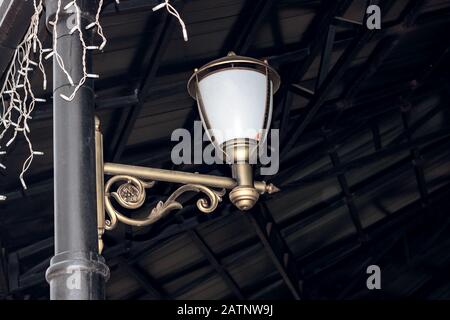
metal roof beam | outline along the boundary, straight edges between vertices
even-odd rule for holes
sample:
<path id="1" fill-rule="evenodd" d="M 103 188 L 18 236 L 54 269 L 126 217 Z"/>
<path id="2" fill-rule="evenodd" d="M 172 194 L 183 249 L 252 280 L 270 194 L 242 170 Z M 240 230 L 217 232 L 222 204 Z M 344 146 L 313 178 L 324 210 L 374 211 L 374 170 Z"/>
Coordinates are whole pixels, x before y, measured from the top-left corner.
<path id="1" fill-rule="evenodd" d="M 246 55 L 254 41 L 257 32 L 271 11 L 271 8 L 274 6 L 275 0 L 247 0 L 238 20 L 231 32 L 222 49 L 222 54 L 226 54 L 226 51 L 231 50 L 240 55 Z"/>
<path id="2" fill-rule="evenodd" d="M 353 59 L 356 55 L 372 37 L 375 31 L 365 28 L 365 23 L 363 23 L 363 27 L 341 56 L 329 74 L 324 81 L 323 85 L 317 91 L 315 96 L 309 103 L 307 107 L 308 111 L 302 122 L 299 121 L 295 124 L 287 142 L 283 144 L 283 149 L 279 158 L 285 157 L 288 152 L 293 146 L 299 137 L 306 129 L 320 108 L 326 100 L 328 95 L 333 91 L 336 85 L 344 75 Z M 421 6 L 416 4 L 415 0 L 409 2 L 415 5 L 407 5 L 405 10 L 402 13 L 403 16 L 412 17 L 415 19 Z M 395 2 L 390 1 L 385 5 L 389 9 Z M 377 3 L 380 1 L 371 1 L 371 3 Z M 395 22 L 395 24 L 399 24 L 401 22 Z M 412 24 L 408 24 L 409 28 Z M 365 16 L 364 21 L 367 20 Z M 386 12 L 387 10 L 382 11 Z"/>
<path id="3" fill-rule="evenodd" d="M 387 217 L 375 223 L 367 228 L 367 232 L 369 236 L 369 242 L 364 245 L 360 243 L 355 246 L 355 236 L 353 235 L 344 238 L 322 248 L 310 254 L 304 256 L 297 259 L 298 263 L 305 265 L 309 265 L 312 272 L 305 272 L 305 277 L 309 280 L 314 277 L 327 270 L 337 262 L 349 257 L 363 248 L 367 250 L 369 245 L 378 244 L 382 241 L 389 244 L 395 236 L 392 231 L 396 229 L 396 235 L 401 236 L 412 227 L 422 224 L 423 212 L 424 209 L 419 199 L 392 213 Z M 449 194 L 448 184 L 434 191 L 430 195 L 437 207 L 447 199 Z M 337 252 L 337 248 L 341 248 L 347 245 L 351 248 L 344 253 Z M 310 264 L 314 261 L 317 263 L 325 263 L 320 267 Z M 436 213 L 432 213 L 428 218 L 435 218 Z"/>
<path id="4" fill-rule="evenodd" d="M 11 59 L 17 46 L 24 36 L 29 24 L 23 22 L 29 21 L 34 11 L 33 5 L 32 1 L 23 1 L 5 0 L 0 3 L 0 79 L 3 79 L 3 74 L 10 63 L 10 59 Z"/>
<path id="5" fill-rule="evenodd" d="M 311 181 L 310 179 L 318 178 L 319 176 L 328 177 L 330 172 L 334 172 L 335 175 L 342 170 L 346 170 L 355 167 L 364 165 L 378 159 L 401 152 L 410 147 L 410 145 L 419 145 L 427 142 L 427 138 L 439 139 L 441 135 L 446 136 L 447 133 L 444 131 L 437 134 L 431 134 L 423 138 L 419 137 L 410 142 L 410 144 L 400 143 L 405 136 L 405 132 L 403 132 L 393 139 L 395 143 L 390 143 L 370 155 L 366 155 L 341 165 L 334 169 L 324 171 L 323 173 L 316 172 L 302 178 L 302 181 Z M 412 134 L 418 130 L 436 115 L 445 108 L 445 104 L 440 104 L 415 121 L 409 129 L 410 134 Z M 296 164 L 285 169 L 277 173 L 277 175 L 271 182 L 281 185 L 283 181 L 288 178 L 306 163 L 304 162 L 299 163 L 296 159 Z M 309 154 L 309 158 L 302 158 L 306 161 L 311 161 L 311 157 L 321 157 L 322 153 L 313 153 L 307 150 L 305 154 Z M 346 137 L 343 138 L 334 138 L 336 143 L 341 143 Z M 295 156 L 297 159 L 301 154 Z M 360 132 L 360 127 L 356 129 Z M 398 104 L 396 106 L 398 109 Z"/>
<path id="6" fill-rule="evenodd" d="M 428 207 L 429 203 L 429 194 L 426 182 L 426 178 L 425 178 L 423 158 L 421 154 L 419 146 L 411 146 L 410 153 L 412 160 L 411 162 L 413 166 L 420 196 L 424 207 Z M 408 131 L 409 127 L 409 110 L 401 109 L 402 122 L 407 136 L 407 140 L 410 145 L 412 140 L 411 133 Z"/>
<path id="7" fill-rule="evenodd" d="M 366 43 L 372 35 L 374 33 L 369 30 L 365 30 L 357 36 L 347 48 L 324 81 L 323 85 L 316 92 L 306 108 L 308 111 L 302 121 L 294 125 L 294 129 L 289 136 L 288 140 L 283 144 L 283 148 L 280 157 L 281 158 L 285 157 L 288 151 L 290 151 L 296 142 L 299 136 L 301 135 L 312 120 L 320 108 L 326 100 L 329 94 L 334 88 L 336 84 L 340 81 L 355 56 Z"/>
<path id="8" fill-rule="evenodd" d="M 143 80 L 140 84 L 138 91 L 138 103 L 130 108 L 123 110 L 110 143 L 112 147 L 108 150 L 107 159 L 118 162 L 124 150 L 138 117 L 149 94 L 150 88 L 158 70 L 161 61 L 170 39 L 173 30 L 176 23 L 171 15 L 165 13 L 155 33 L 157 38 L 152 41 L 149 41 L 150 45 L 145 52 L 143 61 L 146 61 L 145 57 L 148 57 L 149 65 L 145 73 Z M 178 8 L 181 15 L 183 8 Z"/>
<path id="9" fill-rule="evenodd" d="M 299 301 L 302 297 L 302 279 L 298 271 L 295 260 L 271 214 L 270 213 L 264 203 L 258 203 L 258 210 L 254 210 L 246 215 L 253 226 L 265 250 L 274 264 L 294 298 Z"/>
<path id="10" fill-rule="evenodd" d="M 306 225 L 327 214 L 331 211 L 345 205 L 345 203 L 341 195 L 338 195 L 326 201 L 326 206 L 323 206 L 324 203 L 319 204 L 301 212 L 295 212 L 292 217 L 287 219 L 280 223 L 280 227 L 284 228 L 290 225 L 300 223 Z M 391 165 L 387 168 L 370 176 L 353 186 L 355 195 L 361 194 L 368 191 L 382 181 L 389 181 L 392 177 L 396 177 L 401 170 L 403 170 L 410 160 L 409 157 Z M 450 135 L 448 129 L 446 135 L 441 138 L 441 141 L 433 146 L 434 150 L 449 145 L 447 137 Z M 296 188 L 303 181 L 299 181 L 293 184 Z M 288 185 L 283 188 L 283 190 L 287 190 L 291 187 Z M 422 151 L 425 153 L 430 150 L 424 150 Z M 428 143 L 425 140 L 424 138 L 424 143 Z"/>
<path id="11" fill-rule="evenodd" d="M 333 47 L 335 39 L 336 31 L 337 28 L 331 23 L 328 28 L 327 34 L 321 55 L 318 77 L 317 77 L 315 89 L 318 90 L 322 84 L 329 72 L 331 61 L 333 51 Z"/>
<path id="12" fill-rule="evenodd" d="M 8 276 L 6 272 L 7 268 L 5 249 L 3 247 L 0 240 L 0 298 L 1 298 L 7 295 L 9 291 L 8 284 Z"/>
<path id="13" fill-rule="evenodd" d="M 113 256 L 120 256 L 123 252 L 124 248 L 123 245 L 118 245 L 117 248 L 121 249 L 118 251 L 113 248 L 108 248 L 105 250 L 105 254 L 108 260 L 114 258 L 108 252 L 114 252 Z M 148 248 L 154 246 L 154 241 L 149 241 L 150 246 L 145 243 L 140 244 L 140 252 L 146 252 L 146 255 L 150 253 Z M 373 179 L 373 177 L 369 177 L 367 180 L 373 181 L 367 184 L 365 180 L 360 183 L 367 185 L 367 188 L 371 188 L 373 184 L 378 179 Z M 263 224 L 264 227 L 260 228 L 259 226 L 258 229 L 263 233 L 267 232 L 264 230 L 270 230 L 273 225 Z M 192 222 L 185 222 L 190 225 L 190 229 L 202 223 L 197 220 L 197 223 L 192 224 Z M 371 230 L 376 230 L 376 226 L 375 225 L 368 227 L 368 232 L 371 233 L 370 229 Z M 399 210 L 399 212 L 404 212 L 408 211 L 409 205 L 408 206 Z M 290 220 L 283 223 L 283 226 L 296 222 Z M 439 192 L 435 191 L 430 196 L 433 202 L 434 200 L 434 195 Z M 275 252 L 280 252 L 278 251 L 274 251 L 272 257 L 275 261 L 276 256 Z M 332 208 L 335 206 L 331 203 L 328 208 Z M 305 215 L 304 213 L 300 215 L 304 220 Z M 246 246 L 240 250 L 246 250 L 248 246 Z M 319 214 L 321 213 L 315 210 L 315 214 Z M 253 242 L 248 245 L 253 247 Z M 265 234 L 259 236 L 267 237 Z M 398 213 L 395 213 L 391 216 L 394 216 Z M 369 239 L 373 239 L 372 235 Z M 298 214 L 296 217 L 300 217 Z M 166 231 L 162 231 L 163 234 Z M 178 231 L 179 233 L 184 231 Z M 303 263 L 302 261 L 302 265 L 306 265 Z M 43 278 L 39 280 L 43 281 Z M 176 233 L 171 235 L 178 234 Z M 281 250 L 282 252 L 285 250 Z M 287 259 L 291 261 L 293 260 Z M 9 261 L 12 262 L 12 260 Z M 281 260 L 276 260 L 279 261 Z"/>
<path id="14" fill-rule="evenodd" d="M 367 236 L 364 231 L 360 218 L 357 206 L 356 206 L 353 193 L 351 191 L 344 171 L 338 171 L 337 178 L 345 200 L 346 205 L 350 214 L 351 218 L 359 237 L 360 242 L 365 242 L 368 240 Z M 337 151 L 337 145 L 333 144 L 330 138 L 325 134 L 325 138 L 329 146 L 329 150 L 328 154 L 330 158 L 333 168 L 339 167 L 341 164 L 340 158 Z"/>
<path id="15" fill-rule="evenodd" d="M 297 63 L 294 67 L 290 69 L 287 75 L 283 76 L 284 80 L 274 104 L 274 110 L 280 110 L 279 114 L 281 118 L 279 126 L 281 143 L 282 142 L 286 141 L 292 101 L 292 97 L 290 91 L 289 91 L 291 84 L 298 82 L 308 70 L 314 61 L 317 54 L 322 50 L 324 42 L 329 34 L 330 26 L 335 16 L 343 13 L 349 7 L 352 2 L 351 0 L 339 0 L 333 2 L 331 9 L 329 3 L 324 4 L 325 11 L 322 16 L 316 18 L 306 32 L 304 38 L 301 42 L 309 48 L 309 55 L 301 63 Z"/>
<path id="16" fill-rule="evenodd" d="M 209 262 L 219 275 L 225 283 L 237 298 L 242 300 L 245 299 L 244 295 L 239 287 L 229 274 L 225 268 L 221 263 L 214 253 L 202 238 L 196 229 L 194 228 L 187 232 L 190 237 L 194 243 L 201 251 L 205 256 Z"/>
<path id="17" fill-rule="evenodd" d="M 119 266 L 121 267 L 139 283 L 145 291 L 156 299 L 170 299 L 166 292 L 165 293 L 151 276 L 148 273 L 138 266 L 134 264 L 129 264 L 125 258 L 120 258 L 119 262 Z"/>
<path id="18" fill-rule="evenodd" d="M 371 154 L 360 157 L 349 161 L 345 163 L 337 163 L 333 168 L 309 174 L 300 179 L 281 186 L 284 191 L 302 185 L 330 177 L 352 169 L 362 167 L 371 163 L 396 154 L 407 151 L 411 148 L 434 143 L 438 146 L 449 142 L 447 139 L 450 135 L 450 129 L 443 129 L 414 139 L 410 142 L 403 143 L 395 146 L 385 147 Z M 285 175 L 289 176 L 293 174 L 286 171 Z"/>

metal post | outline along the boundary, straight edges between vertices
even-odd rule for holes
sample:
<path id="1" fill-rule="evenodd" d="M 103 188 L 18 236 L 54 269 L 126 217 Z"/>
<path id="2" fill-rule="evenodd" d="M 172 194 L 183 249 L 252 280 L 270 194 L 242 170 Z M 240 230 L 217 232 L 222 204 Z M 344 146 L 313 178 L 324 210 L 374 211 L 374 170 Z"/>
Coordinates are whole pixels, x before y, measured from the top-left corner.
<path id="1" fill-rule="evenodd" d="M 46 273 L 46 278 L 50 285 L 50 299 L 55 300 L 89 300 L 104 299 L 106 281 L 109 275 L 109 270 L 98 252 L 97 219 L 96 210 L 96 189 L 94 129 L 94 94 L 92 81 L 88 79 L 70 103 L 59 97 L 61 93 L 69 97 L 73 89 L 54 58 L 53 64 L 54 148 L 54 178 L 55 254 Z M 74 82 L 79 81 L 83 73 L 81 60 L 83 51 L 77 31 L 71 35 L 69 34 L 75 20 L 74 11 L 70 12 L 63 9 L 70 1 L 62 0 L 56 28 L 57 34 L 57 50 Z M 81 28 L 86 34 L 86 44 L 90 45 L 92 38 L 92 31 L 86 31 L 85 26 L 91 23 L 96 9 L 97 1 L 87 0 L 76 0 L 77 5 L 81 8 Z M 58 4 L 57 0 L 46 0 L 46 18 L 47 26 L 51 32 L 54 27 L 49 22 L 54 21 Z M 87 50 L 87 64 L 90 69 L 91 55 Z"/>

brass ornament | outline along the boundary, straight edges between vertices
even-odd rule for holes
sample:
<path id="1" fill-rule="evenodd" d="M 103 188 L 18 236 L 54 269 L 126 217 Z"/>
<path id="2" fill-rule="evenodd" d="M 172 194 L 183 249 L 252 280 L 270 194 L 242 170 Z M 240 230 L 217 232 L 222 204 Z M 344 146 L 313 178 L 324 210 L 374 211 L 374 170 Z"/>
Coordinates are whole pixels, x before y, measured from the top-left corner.
<path id="1" fill-rule="evenodd" d="M 140 227 L 152 224 L 164 217 L 172 211 L 182 209 L 183 205 L 177 199 L 183 194 L 189 192 L 203 193 L 208 197 L 200 198 L 196 204 L 200 211 L 207 214 L 213 212 L 221 201 L 226 189 L 216 190 L 202 185 L 192 184 L 187 184 L 180 187 L 173 192 L 166 201 L 159 201 L 146 217 L 138 219 L 130 218 L 124 215 L 114 208 L 110 198 L 112 198 L 122 207 L 128 209 L 139 209 L 145 203 L 146 195 L 146 189 L 154 187 L 154 182 L 147 182 L 132 176 L 126 175 L 117 175 L 108 180 L 105 186 L 105 206 L 106 212 L 109 218 L 105 222 L 106 231 L 114 229 L 119 221 L 128 225 Z M 122 182 L 116 191 L 111 192 L 112 185 L 119 182 Z"/>
<path id="2" fill-rule="evenodd" d="M 229 193 L 229 197 L 231 202 L 241 211 L 245 211 L 249 210 L 255 205 L 259 198 L 259 193 L 255 189 L 251 187 L 241 186 L 237 186 Z"/>

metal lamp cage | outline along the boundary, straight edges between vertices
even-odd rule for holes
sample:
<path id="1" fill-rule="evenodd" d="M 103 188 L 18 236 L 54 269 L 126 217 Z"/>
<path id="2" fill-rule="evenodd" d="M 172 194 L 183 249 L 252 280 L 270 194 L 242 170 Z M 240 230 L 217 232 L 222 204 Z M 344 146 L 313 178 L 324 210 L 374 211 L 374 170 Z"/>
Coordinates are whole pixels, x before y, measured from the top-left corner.
<path id="1" fill-rule="evenodd" d="M 268 64 L 267 60 L 259 60 L 254 58 L 237 55 L 231 51 L 227 56 L 210 62 L 199 68 L 194 70 L 194 74 L 189 79 L 187 87 L 189 95 L 197 101 L 198 108 L 201 119 L 211 143 L 215 146 L 216 150 L 220 150 L 228 160 L 229 156 L 226 151 L 230 147 L 240 146 L 244 145 L 249 148 L 249 156 L 255 151 L 258 145 L 264 143 L 267 137 L 270 126 L 272 116 L 273 100 L 273 96 L 280 86 L 280 75 Z M 256 140 L 245 138 L 228 140 L 219 145 L 213 133 L 210 122 L 207 116 L 199 88 L 199 82 L 203 79 L 215 73 L 231 69 L 238 69 L 255 71 L 265 75 L 267 84 L 266 95 L 264 123 L 262 130 L 262 135 Z"/>

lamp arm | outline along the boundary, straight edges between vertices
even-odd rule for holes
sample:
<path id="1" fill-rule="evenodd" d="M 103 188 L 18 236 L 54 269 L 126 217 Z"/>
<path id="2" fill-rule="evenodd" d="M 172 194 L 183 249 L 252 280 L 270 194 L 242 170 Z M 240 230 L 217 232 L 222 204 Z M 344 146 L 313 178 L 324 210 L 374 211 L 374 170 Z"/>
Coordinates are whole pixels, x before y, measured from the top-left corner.
<path id="1" fill-rule="evenodd" d="M 104 163 L 104 174 L 113 176 L 118 175 L 127 175 L 146 180 L 184 184 L 194 184 L 203 185 L 209 187 L 231 190 L 235 188 L 239 183 L 233 178 L 195 173 L 161 169 L 139 166 L 128 165 L 106 162 L 108 163 Z M 264 181 L 254 181 L 254 188 L 261 194 L 268 193 L 271 194 L 279 190 L 272 184 L 268 184 Z"/>
<path id="2" fill-rule="evenodd" d="M 118 222 L 133 226 L 141 227 L 152 224 L 164 217 L 172 211 L 181 209 L 184 205 L 177 199 L 186 192 L 202 193 L 208 197 L 200 198 L 197 202 L 197 208 L 204 213 L 212 213 L 221 201 L 227 190 L 235 190 L 239 183 L 233 178 L 153 168 L 103 162 L 103 139 L 100 127 L 100 121 L 96 117 L 95 128 L 97 201 L 97 213 L 99 248 L 100 253 L 103 248 L 102 237 L 105 231 L 114 229 Z M 151 189 L 156 181 L 174 183 L 182 185 L 169 196 L 166 201 L 160 201 L 144 218 L 131 218 L 116 210 L 111 199 L 123 208 L 132 210 L 141 208 L 146 201 L 146 189 Z M 272 184 L 267 184 L 263 181 L 257 181 L 253 183 L 256 194 L 273 193 L 280 191 Z M 112 176 L 105 184 L 104 179 L 105 175 Z"/>
<path id="3" fill-rule="evenodd" d="M 138 209 L 144 204 L 146 197 L 146 189 L 153 187 L 154 182 L 147 182 L 132 176 L 124 175 L 116 175 L 106 182 L 104 199 L 106 212 L 110 218 L 105 221 L 105 229 L 110 230 L 114 229 L 119 221 L 128 225 L 140 227 L 152 224 L 164 217 L 173 210 L 182 209 L 183 205 L 177 200 L 181 195 L 187 192 L 191 192 L 204 193 L 209 199 L 202 198 L 197 201 L 197 206 L 200 211 L 204 213 L 209 213 L 214 211 L 222 200 L 222 197 L 225 193 L 225 189 L 219 190 L 215 190 L 202 185 L 190 184 L 183 185 L 173 192 L 166 201 L 159 201 L 157 205 L 152 209 L 146 217 L 138 219 L 130 218 L 117 211 L 112 204 L 111 198 L 114 198 L 119 205 L 127 209 Z M 123 182 L 115 191 L 111 192 L 111 187 L 117 182 Z"/>

